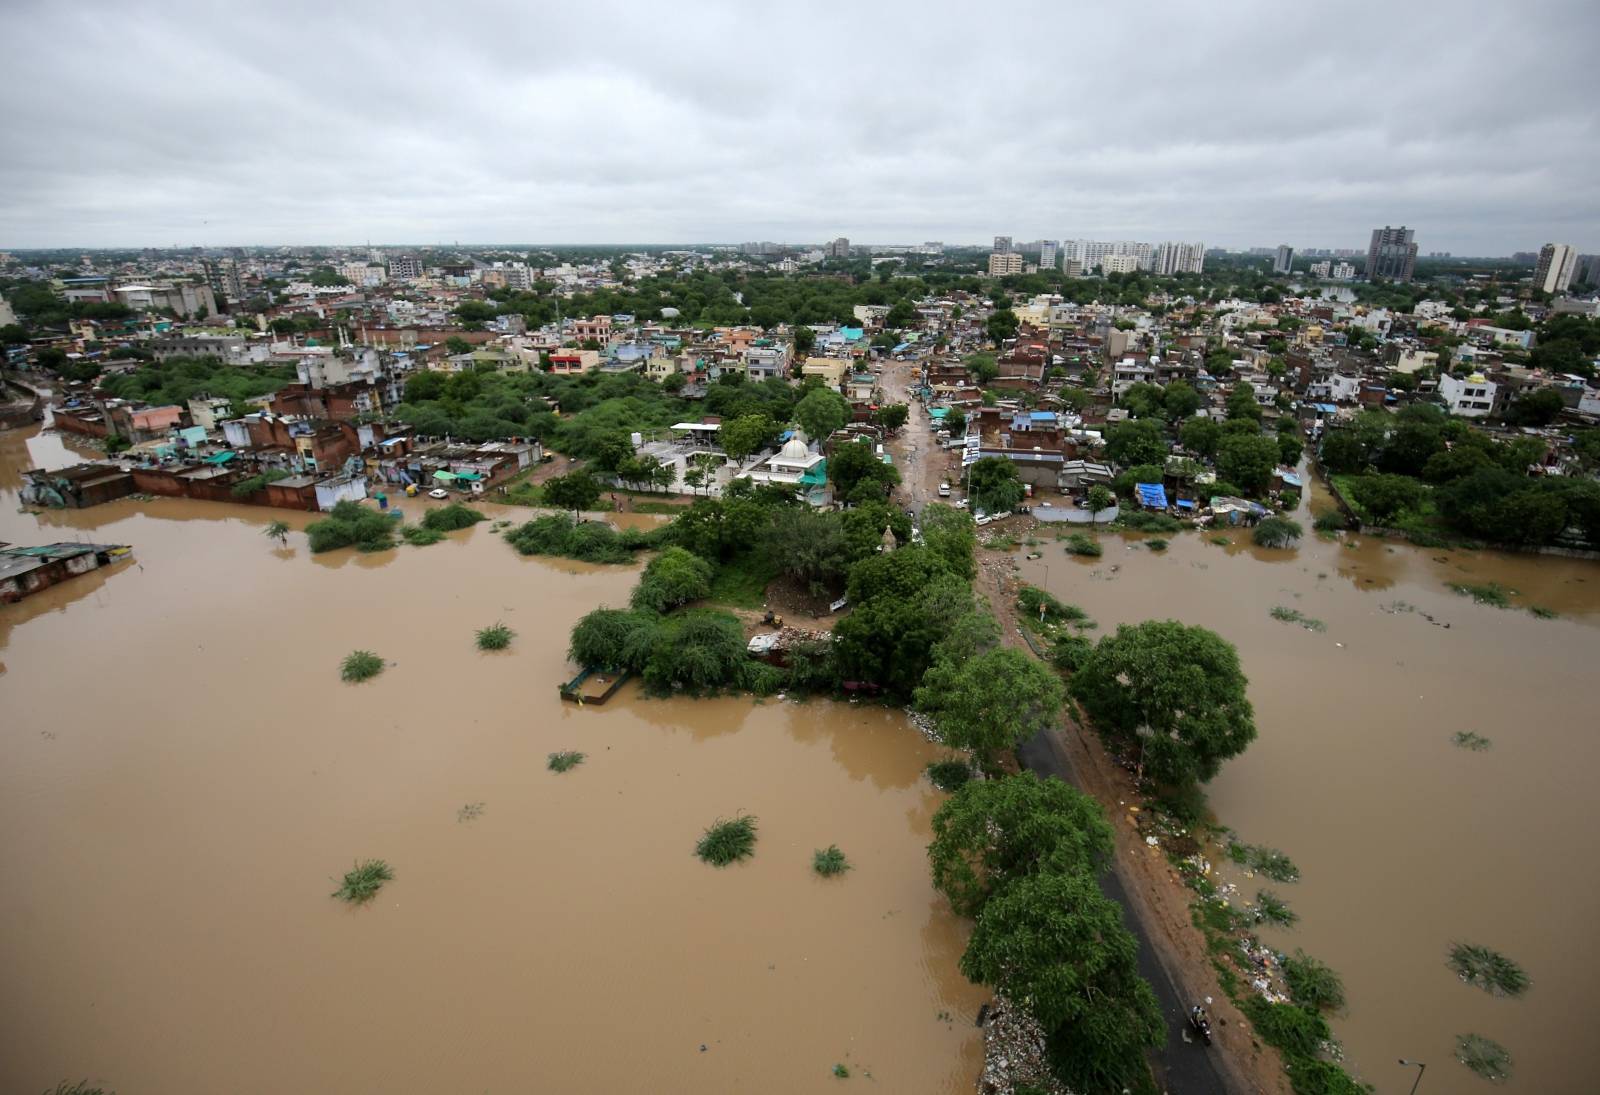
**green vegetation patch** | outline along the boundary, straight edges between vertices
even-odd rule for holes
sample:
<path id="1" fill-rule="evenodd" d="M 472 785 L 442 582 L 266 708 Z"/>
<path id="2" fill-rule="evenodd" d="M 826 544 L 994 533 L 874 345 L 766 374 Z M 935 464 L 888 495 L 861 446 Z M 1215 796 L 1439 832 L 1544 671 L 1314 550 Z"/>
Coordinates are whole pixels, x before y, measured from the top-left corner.
<path id="1" fill-rule="evenodd" d="M 835 845 L 831 845 L 824 849 L 818 849 L 814 852 L 813 861 L 813 868 L 816 873 L 825 877 L 832 877 L 843 873 L 851 869 L 851 865 L 842 851 Z"/>
<path id="2" fill-rule="evenodd" d="M 373 652 L 365 650 L 356 650 L 347 655 L 341 662 L 340 671 L 341 679 L 346 682 L 357 683 L 373 678 L 384 670 L 384 661 Z"/>
<path id="3" fill-rule="evenodd" d="M 1129 510 L 1120 513 L 1114 524 L 1133 531 L 1168 533 L 1175 533 L 1182 530 L 1185 526 L 1180 520 L 1170 515 L 1136 510 Z"/>
<path id="4" fill-rule="evenodd" d="M 521 554 L 559 556 L 595 563 L 630 564 L 639 550 L 656 546 L 662 541 L 658 531 L 618 530 L 603 522 L 576 521 L 568 514 L 552 514 L 529 521 L 505 533 L 503 539 Z"/>
<path id="5" fill-rule="evenodd" d="M 1456 1040 L 1455 1056 L 1458 1062 L 1479 1076 L 1493 1083 L 1503 1083 L 1510 1078 L 1512 1067 L 1511 1055 L 1506 1048 L 1493 1040 L 1478 1034 L 1459 1035 Z"/>
<path id="6" fill-rule="evenodd" d="M 756 840 L 757 826 L 756 818 L 742 814 L 730 819 L 718 819 L 707 828 L 695 847 L 695 855 L 703 861 L 717 867 L 722 867 L 752 856 Z"/>
<path id="7" fill-rule="evenodd" d="M 1065 550 L 1070 554 L 1087 557 L 1100 557 L 1103 553 L 1103 549 L 1097 540 L 1087 534 L 1075 533 L 1068 536 L 1065 543 Z"/>
<path id="8" fill-rule="evenodd" d="M 1297 950 L 1294 955 L 1283 960 L 1282 967 L 1292 998 L 1297 1005 L 1328 1013 L 1342 1009 L 1345 1003 L 1345 990 L 1340 976 L 1326 964 Z"/>
<path id="9" fill-rule="evenodd" d="M 561 751 L 550 753 L 547 758 L 547 769 L 559 773 L 564 773 L 581 764 L 586 758 L 586 754 L 578 751 Z"/>
<path id="10" fill-rule="evenodd" d="M 948 760 L 929 764 L 925 770 L 931 782 L 941 790 L 949 792 L 957 791 L 971 779 L 972 773 L 970 766 L 966 762 L 957 760 Z"/>
<path id="11" fill-rule="evenodd" d="M 1458 731 L 1452 737 L 1452 742 L 1458 747 L 1474 751 L 1487 751 L 1492 745 L 1491 739 L 1472 731 Z"/>
<path id="12" fill-rule="evenodd" d="M 400 531 L 401 537 L 408 545 L 417 546 L 427 546 L 435 544 L 445 539 L 445 534 L 440 531 L 419 525 L 402 526 Z"/>
<path id="13" fill-rule="evenodd" d="M 1461 595 L 1470 597 L 1475 603 L 1488 605 L 1502 609 L 1510 607 L 1510 596 L 1512 592 L 1500 584 L 1491 582 L 1486 584 L 1477 584 L 1449 583 L 1448 588 Z"/>
<path id="14" fill-rule="evenodd" d="M 1233 841 L 1228 846 L 1229 857 L 1235 862 L 1280 883 L 1292 883 L 1300 880 L 1299 868 L 1282 852 L 1268 847 Z"/>
<path id="15" fill-rule="evenodd" d="M 492 625 L 478 630 L 475 635 L 475 641 L 478 649 L 488 651 L 496 651 L 506 649 L 510 644 L 515 635 L 514 631 L 502 623 L 498 622 Z"/>
<path id="16" fill-rule="evenodd" d="M 1165 551 L 1169 545 L 1168 539 L 1160 538 L 1152 538 L 1144 542 L 1148 550 L 1159 552 Z"/>
<path id="17" fill-rule="evenodd" d="M 290 477 L 291 473 L 280 469 L 269 469 L 258 474 L 239 481 L 231 487 L 231 494 L 237 498 L 246 498 L 263 489 L 270 483 L 280 481 Z"/>
<path id="18" fill-rule="evenodd" d="M 832 1069 L 832 1073 L 836 1078 L 845 1079 L 849 1078 L 851 1074 L 849 1068 L 842 1063 L 836 1063 Z"/>
<path id="19" fill-rule="evenodd" d="M 467 528 L 477 523 L 487 520 L 486 515 L 460 502 L 453 502 L 444 506 L 428 510 L 421 519 L 421 523 L 424 528 L 442 533 Z"/>
<path id="20" fill-rule="evenodd" d="M 1534 605 L 1529 607 L 1528 611 L 1537 618 L 1542 619 L 1553 619 L 1558 618 L 1559 613 L 1554 610 L 1542 606 Z"/>
<path id="21" fill-rule="evenodd" d="M 1289 518 L 1273 516 L 1263 519 L 1252 529 L 1252 540 L 1258 546 L 1280 549 L 1289 547 L 1303 535 L 1303 529 L 1299 523 Z"/>
<path id="22" fill-rule="evenodd" d="M 1270 610 L 1271 617 L 1282 622 L 1295 623 L 1309 630 L 1321 632 L 1326 629 L 1324 621 L 1306 616 L 1297 610 L 1286 606 L 1276 606 Z"/>
<path id="23" fill-rule="evenodd" d="M 393 872 L 389 865 L 381 859 L 372 859 L 357 862 L 353 868 L 344 875 L 339 887 L 330 895 L 350 903 L 363 903 L 375 896 L 385 883 L 393 879 Z"/>
<path id="24" fill-rule="evenodd" d="M 1474 985 L 1495 996 L 1508 997 L 1519 997 L 1525 993 L 1531 982 L 1524 970 L 1511 959 L 1487 947 L 1474 944 L 1454 943 L 1449 950 L 1448 965 L 1464 983 Z"/>
<path id="25" fill-rule="evenodd" d="M 320 553 L 353 545 L 363 552 L 381 551 L 393 547 L 393 520 L 374 510 L 352 501 L 343 501 L 336 504 L 325 519 L 310 523 L 306 528 L 311 552 Z"/>
<path id="26" fill-rule="evenodd" d="M 1269 923 L 1282 927 L 1289 927 L 1298 921 L 1299 917 L 1280 896 L 1270 891 L 1258 891 L 1254 911 L 1255 920 L 1259 923 Z"/>

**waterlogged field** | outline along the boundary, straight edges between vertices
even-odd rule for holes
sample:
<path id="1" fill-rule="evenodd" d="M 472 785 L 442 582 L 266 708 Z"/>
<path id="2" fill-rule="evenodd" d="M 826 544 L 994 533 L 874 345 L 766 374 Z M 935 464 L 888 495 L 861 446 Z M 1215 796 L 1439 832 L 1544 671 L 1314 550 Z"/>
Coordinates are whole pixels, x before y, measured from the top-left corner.
<path id="1" fill-rule="evenodd" d="M 32 516 L 15 513 L 18 468 L 76 459 L 55 437 L 0 436 L 0 539 L 29 543 L 81 538 L 134 544 L 138 560 L 0 609 L 0 969 L 0 1089 L 30 1092 L 85 1077 L 124 1094 L 215 1091 L 835 1091 L 837 1063 L 883 1092 L 966 1092 L 982 1057 L 973 1015 L 986 996 L 956 971 L 966 929 L 929 886 L 924 848 L 940 800 L 921 772 L 937 755 L 896 712 L 838 703 L 642 700 L 631 685 L 607 706 L 578 708 L 557 699 L 569 626 L 597 603 L 623 604 L 635 572 L 517 556 L 484 523 L 428 547 L 310 557 L 297 530 L 282 548 L 261 533 L 278 517 L 300 530 L 311 515 L 170 501 Z M 706 825 L 743 812 L 759 819 L 754 857 L 719 871 L 693 857 Z M 394 873 L 368 902 L 347 904 L 330 896 L 357 861 L 376 858 Z M 340 681 L 340 660 L 358 648 L 381 656 L 383 672 L 360 685 Z M 813 870 L 814 852 L 836 844 L 852 869 L 827 878 Z M 500 621 L 516 633 L 506 650 L 479 651 L 476 631 Z M 584 752 L 582 764 L 552 772 L 550 753 Z"/>
<path id="2" fill-rule="evenodd" d="M 1592 810 L 1592 774 L 1600 762 L 1592 672 L 1600 647 L 1600 564 L 1551 557 L 1431 550 L 1358 537 L 1329 542 L 1312 535 L 1310 513 L 1299 514 L 1308 534 L 1293 551 L 1256 548 L 1246 532 L 1173 534 L 1165 551 L 1151 551 L 1142 536 L 1101 534 L 1102 557 L 1075 559 L 1051 543 L 1040 560 L 1019 560 L 1022 577 L 1087 610 L 1106 634 L 1120 624 L 1167 617 L 1211 628 L 1238 646 L 1261 736 L 1207 788 L 1213 812 L 1245 841 L 1280 848 L 1301 868 L 1301 881 L 1286 885 L 1223 868 L 1247 899 L 1264 887 L 1285 901 L 1298 919 L 1291 928 L 1262 925 L 1261 939 L 1286 953 L 1301 947 L 1343 975 L 1349 1008 L 1332 1019 L 1353 1071 L 1385 1092 L 1412 1080 L 1394 1063 L 1400 1056 L 1429 1062 L 1425 1084 L 1456 1092 L 1489 1087 L 1452 1060 L 1458 1036 L 1481 1034 L 1508 1048 L 1514 1062 L 1507 1092 L 1589 1091 L 1600 1068 L 1600 1052 L 1588 1031 L 1594 971 L 1600 968 L 1600 885 L 1589 865 L 1600 851 Z M 1532 982 L 1520 999 L 1501 998 L 1461 982 L 1447 964 L 1455 942 L 1487 946 L 1519 963 Z M 1451 586 L 1505 590 L 1507 607 L 1496 607 Z"/>

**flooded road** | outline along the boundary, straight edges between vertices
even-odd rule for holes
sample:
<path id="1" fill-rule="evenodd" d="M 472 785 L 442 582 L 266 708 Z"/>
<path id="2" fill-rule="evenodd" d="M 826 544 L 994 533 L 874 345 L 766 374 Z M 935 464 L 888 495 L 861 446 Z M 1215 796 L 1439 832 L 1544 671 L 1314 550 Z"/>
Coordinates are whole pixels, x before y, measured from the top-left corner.
<path id="1" fill-rule="evenodd" d="M 517 557 L 483 524 L 432 547 L 310 557 L 299 535 L 279 549 L 260 530 L 276 518 L 300 530 L 314 515 L 166 499 L 31 516 L 15 512 L 19 468 L 80 459 L 54 436 L 0 434 L 0 539 L 29 543 L 81 538 L 134 544 L 137 560 L 0 609 L 0 977 L 0 1090 L 35 1091 L 84 1076 L 126 1095 L 214 1091 L 833 1092 L 835 1062 L 887 1092 L 967 1092 L 980 1066 L 981 1040 L 971 1018 L 986 996 L 955 968 L 966 930 L 930 888 L 923 849 L 941 796 L 920 775 L 936 754 L 897 713 L 829 702 L 645 701 L 631 685 L 605 708 L 564 705 L 556 696 L 570 624 L 596 604 L 625 602 L 632 571 Z M 755 859 L 719 872 L 690 854 L 705 824 L 741 810 L 761 820 Z M 384 857 L 396 874 L 369 907 L 349 909 L 327 896 L 355 858 Z M 353 648 L 373 649 L 393 664 L 373 683 L 340 684 L 337 662 Z M 833 843 L 847 851 L 855 870 L 829 881 L 810 871 L 812 849 Z M 509 652 L 478 653 L 472 632 L 499 619 L 518 631 Z M 545 771 L 547 753 L 581 749 L 588 760 L 564 776 Z"/>
<path id="2" fill-rule="evenodd" d="M 1357 537 L 1350 543 L 1320 541 L 1309 533 L 1297 551 L 1257 550 L 1243 533 L 1223 547 L 1199 532 L 1174 535 L 1165 554 L 1140 547 L 1141 537 L 1103 534 L 1104 557 L 1078 560 L 1047 539 L 1040 561 L 1018 559 L 1023 577 L 1088 610 L 1105 634 L 1120 624 L 1165 617 L 1210 627 L 1239 647 L 1261 736 L 1243 756 L 1228 763 L 1207 792 L 1217 817 L 1247 841 L 1282 848 L 1303 871 L 1296 885 L 1241 879 L 1245 897 L 1271 888 L 1301 916 L 1295 928 L 1261 933 L 1275 948 L 1306 950 L 1344 975 L 1350 1007 L 1332 1025 L 1347 1047 L 1349 1067 L 1381 1092 L 1407 1092 L 1415 1075 L 1394 1063 L 1401 1056 L 1429 1063 L 1424 1090 L 1489 1089 L 1452 1060 L 1455 1036 L 1478 1032 L 1508 1047 L 1515 1063 L 1508 1092 L 1593 1091 L 1600 1053 L 1590 1031 L 1595 977 L 1600 970 L 1600 885 L 1593 868 L 1600 844 L 1593 808 L 1592 774 L 1600 764 L 1592 673 L 1600 646 L 1600 564 L 1549 557 L 1429 550 Z M 1459 982 L 1446 965 L 1447 948 L 1456 940 L 1494 947 L 1526 968 L 1533 985 L 1521 1000 L 1497 999 Z M 1479 605 L 1447 588 L 1450 583 L 1499 584 L 1517 591 L 1512 610 Z M 1278 605 L 1325 623 L 1323 632 L 1271 618 Z M 1472 752 L 1451 743 L 1457 730 L 1491 738 L 1488 751 Z M 1540 620 L 1525 609 L 1532 603 L 1561 614 Z"/>

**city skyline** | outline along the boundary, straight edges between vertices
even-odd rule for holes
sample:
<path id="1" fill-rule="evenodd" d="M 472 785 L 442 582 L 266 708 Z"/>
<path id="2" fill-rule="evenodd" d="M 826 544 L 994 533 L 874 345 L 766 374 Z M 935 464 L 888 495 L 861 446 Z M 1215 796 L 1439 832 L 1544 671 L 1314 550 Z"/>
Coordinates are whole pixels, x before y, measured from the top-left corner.
<path id="1" fill-rule="evenodd" d="M 1600 81 L 1586 53 L 1600 28 L 1600 9 L 1556 0 L 1536 20 L 1509 8 L 1353 5 L 1337 19 L 1255 3 L 1137 13 L 1003 7 L 980 21 L 956 6 L 815 7 L 750 16 L 740 6 L 700 1 L 662 21 L 647 5 L 619 3 L 537 13 L 499 4 L 439 12 L 416 3 L 331 9 L 295 4 L 227 14 L 179 2 L 129 21 L 112 5 L 11 4 L 0 20 L 14 53 L 0 83 L 13 108 L 0 121 L 0 248 L 296 245 L 339 240 L 452 240 L 479 247 L 513 239 L 560 245 L 776 240 L 980 244 L 1005 231 L 1017 239 L 1205 240 L 1208 247 L 1363 248 L 1374 226 L 1407 224 L 1422 251 L 1497 257 L 1555 242 L 1600 252 L 1600 125 L 1591 106 Z M 619 28 L 638 30 L 648 53 L 612 49 Z M 1549 73 L 1563 73 L 1560 94 L 1545 94 Z"/>

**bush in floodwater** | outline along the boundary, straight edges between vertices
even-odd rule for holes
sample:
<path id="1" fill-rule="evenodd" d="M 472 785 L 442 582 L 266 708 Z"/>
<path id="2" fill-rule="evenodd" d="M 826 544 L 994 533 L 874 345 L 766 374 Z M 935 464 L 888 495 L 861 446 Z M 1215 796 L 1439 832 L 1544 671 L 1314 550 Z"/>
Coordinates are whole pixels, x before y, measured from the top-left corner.
<path id="1" fill-rule="evenodd" d="M 1182 522 L 1170 515 L 1134 510 L 1128 510 L 1120 514 L 1115 524 L 1134 531 L 1173 533 L 1180 531 L 1183 527 Z"/>
<path id="2" fill-rule="evenodd" d="M 813 868 L 816 873 L 825 877 L 831 877 L 843 873 L 851 868 L 846 856 L 836 845 L 831 845 L 827 848 L 814 851 L 813 862 Z"/>
<path id="3" fill-rule="evenodd" d="M 742 622 L 730 613 L 699 609 L 665 620 L 642 673 L 646 686 L 658 692 L 680 690 L 695 693 L 742 686 L 746 683 L 748 667 L 756 664 L 749 659 Z"/>
<path id="4" fill-rule="evenodd" d="M 1313 522 L 1313 528 L 1318 532 L 1335 532 L 1344 530 L 1349 527 L 1348 521 L 1344 514 L 1339 509 L 1332 509 L 1316 515 Z"/>
<path id="5" fill-rule="evenodd" d="M 752 854 L 756 838 L 756 818 L 741 814 L 732 819 L 717 819 L 705 832 L 696 845 L 695 854 L 704 862 L 719 867 L 747 858 Z"/>
<path id="6" fill-rule="evenodd" d="M 1104 553 L 1100 544 L 1093 538 L 1086 534 L 1080 533 L 1074 533 L 1066 538 L 1065 550 L 1070 554 L 1086 557 L 1099 557 Z"/>
<path id="7" fill-rule="evenodd" d="M 1448 964 L 1464 983 L 1474 985 L 1495 996 L 1520 997 L 1531 983 L 1524 970 L 1511 959 L 1487 947 L 1473 944 L 1456 943 L 1451 946 Z"/>
<path id="8" fill-rule="evenodd" d="M 1283 959 L 1282 967 L 1293 1001 L 1300 1006 L 1326 1012 L 1341 1010 L 1345 1003 L 1345 992 L 1340 975 L 1325 964 L 1297 949 L 1294 956 Z"/>
<path id="9" fill-rule="evenodd" d="M 487 520 L 486 515 L 459 502 L 453 502 L 444 506 L 432 509 L 425 513 L 421 520 L 423 527 L 442 533 L 470 527 L 474 524 Z"/>
<path id="10" fill-rule="evenodd" d="M 786 689 L 788 682 L 788 674 L 784 669 L 767 663 L 751 661 L 746 667 L 744 673 L 744 688 L 756 696 L 770 696 Z"/>
<path id="11" fill-rule="evenodd" d="M 444 532 L 418 525 L 410 525 L 401 527 L 400 533 L 401 537 L 409 546 L 427 546 L 435 544 L 445 539 Z"/>
<path id="12" fill-rule="evenodd" d="M 1275 849 L 1235 841 L 1229 845 L 1228 851 L 1231 859 L 1277 882 L 1290 883 L 1298 881 L 1300 873 L 1297 867 L 1287 855 Z"/>
<path id="13" fill-rule="evenodd" d="M 478 630 L 475 635 L 475 643 L 480 650 L 491 651 L 503 650 L 509 646 L 515 634 L 514 630 L 497 621 L 495 624 Z"/>
<path id="14" fill-rule="evenodd" d="M 1231 540 L 1228 536 L 1220 534 L 1209 536 L 1209 540 L 1213 545 L 1225 546 L 1231 544 Z"/>
<path id="15" fill-rule="evenodd" d="M 1534 605 L 1529 607 L 1529 612 L 1538 619 L 1551 619 L 1558 618 L 1559 613 L 1554 610 L 1542 606 Z"/>
<path id="16" fill-rule="evenodd" d="M 836 1078 L 844 1079 L 851 1075 L 847 1066 L 841 1063 L 837 1063 L 833 1066 L 832 1073 Z"/>
<path id="17" fill-rule="evenodd" d="M 1299 624 L 1309 630 L 1321 632 L 1325 630 L 1325 624 L 1321 620 L 1309 617 L 1295 609 L 1284 606 L 1275 606 L 1270 612 L 1271 617 L 1279 621 Z"/>
<path id="18" fill-rule="evenodd" d="M 1152 538 L 1144 542 L 1148 550 L 1160 552 L 1166 550 L 1169 545 L 1168 540 L 1161 538 Z"/>
<path id="19" fill-rule="evenodd" d="M 1322 1043 L 1330 1037 L 1330 1030 L 1325 1020 L 1317 1012 L 1291 1004 L 1269 1003 L 1264 998 L 1252 995 L 1241 1005 L 1241 1009 L 1264 1041 L 1293 1056 L 1312 1059 L 1319 1051 Z"/>
<path id="20" fill-rule="evenodd" d="M 1491 583 L 1479 585 L 1456 583 L 1449 583 L 1448 588 L 1457 593 L 1469 597 L 1476 603 L 1488 605 L 1499 608 L 1506 608 L 1510 607 L 1509 590 L 1497 583 Z"/>
<path id="21" fill-rule="evenodd" d="M 1252 538 L 1255 545 L 1271 548 L 1288 548 L 1303 535 L 1303 529 L 1299 523 L 1289 518 L 1273 516 L 1263 519 L 1252 529 Z"/>
<path id="22" fill-rule="evenodd" d="M 798 639 L 791 644 L 788 650 L 788 687 L 793 691 L 801 693 L 828 692 L 836 688 L 840 678 L 834 659 L 833 644 L 829 639 Z"/>
<path id="23" fill-rule="evenodd" d="M 1074 672 L 1084 665 L 1094 649 L 1094 644 L 1083 635 L 1059 635 L 1049 654 L 1051 664 L 1059 670 Z"/>
<path id="24" fill-rule="evenodd" d="M 573 629 L 568 652 L 569 659 L 581 667 L 615 671 L 641 671 L 647 663 L 661 629 L 660 621 L 652 615 L 617 609 L 599 608 L 585 615 Z"/>
<path id="25" fill-rule="evenodd" d="M 956 760 L 948 760 L 929 764 L 925 770 L 931 782 L 941 790 L 949 792 L 957 791 L 970 781 L 972 773 L 968 763 Z"/>
<path id="26" fill-rule="evenodd" d="M 606 523 L 589 521 L 576 522 L 567 514 L 555 514 L 537 518 L 505 533 L 504 540 L 521 554 L 561 556 L 596 563 L 622 564 L 632 562 L 638 541 L 638 536 L 623 536 Z"/>
<path id="27" fill-rule="evenodd" d="M 1503 1046 L 1486 1037 L 1475 1034 L 1457 1036 L 1455 1057 L 1458 1061 L 1479 1076 L 1494 1083 L 1501 1083 L 1509 1079 L 1511 1071 L 1511 1055 Z"/>
<path id="28" fill-rule="evenodd" d="M 341 679 L 347 682 L 354 683 L 365 681 L 381 673 L 384 667 L 383 660 L 373 652 L 364 650 L 355 650 L 342 660 L 340 670 Z"/>
<path id="29" fill-rule="evenodd" d="M 562 773 L 566 772 L 580 764 L 586 759 L 586 753 L 575 751 L 562 751 L 550 753 L 547 758 L 547 768 L 551 771 Z"/>
<path id="30" fill-rule="evenodd" d="M 393 547 L 393 520 L 376 511 L 352 501 L 344 501 L 336 504 L 326 518 L 309 524 L 306 529 L 310 548 L 314 554 L 354 545 L 363 552 L 379 551 Z"/>
<path id="31" fill-rule="evenodd" d="M 1270 891 L 1262 890 L 1257 893 L 1254 915 L 1257 923 L 1269 923 L 1283 927 L 1290 927 L 1298 920 L 1298 916 L 1281 897 Z"/>
<path id="32" fill-rule="evenodd" d="M 631 596 L 630 603 L 633 608 L 661 613 L 709 596 L 714 572 L 710 563 L 684 548 L 673 546 L 665 549 L 648 563 Z"/>
<path id="33" fill-rule="evenodd" d="M 381 889 L 382 885 L 393 878 L 392 870 L 386 862 L 380 859 L 358 861 L 355 866 L 343 876 L 340 887 L 330 895 L 351 903 L 362 903 L 368 901 Z"/>
<path id="34" fill-rule="evenodd" d="M 1047 591 L 1028 585 L 1022 585 L 1017 592 L 1016 607 L 1021 613 L 1033 620 L 1039 619 L 1042 606 L 1044 620 L 1054 622 L 1081 623 L 1089 619 L 1087 614 L 1081 607 L 1061 602 Z"/>
<path id="35" fill-rule="evenodd" d="M 1452 741 L 1456 746 L 1473 751 L 1487 751 L 1492 745 L 1491 739 L 1471 731 L 1458 731 L 1452 737 Z"/>

